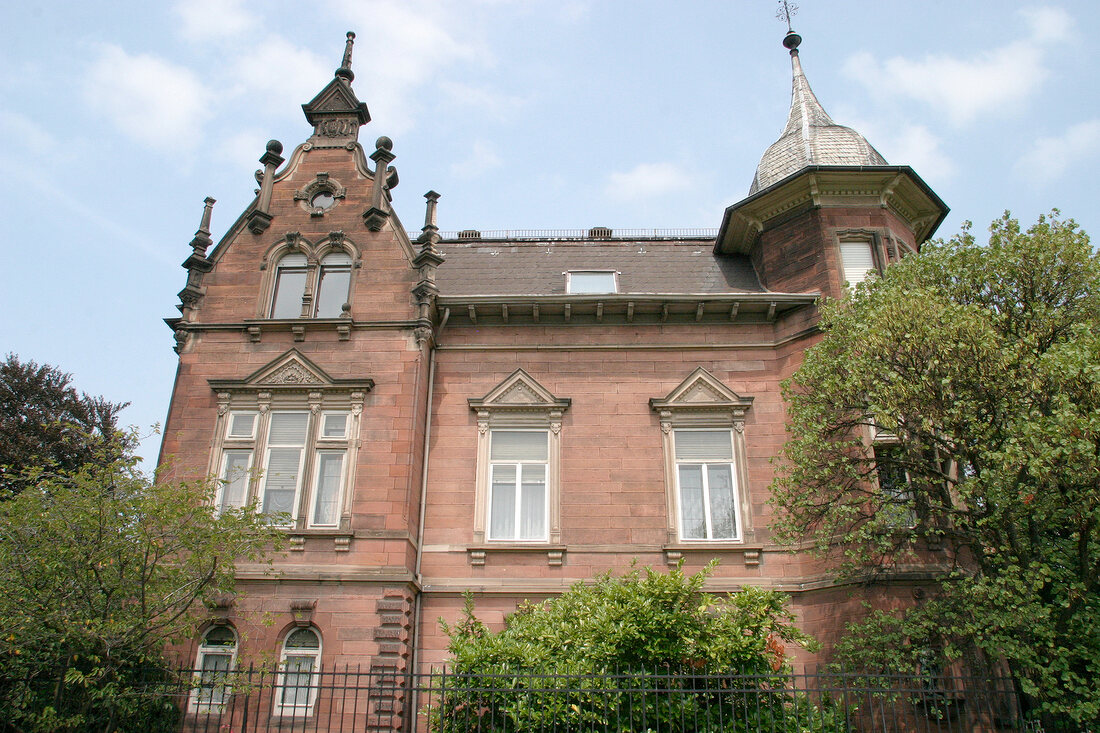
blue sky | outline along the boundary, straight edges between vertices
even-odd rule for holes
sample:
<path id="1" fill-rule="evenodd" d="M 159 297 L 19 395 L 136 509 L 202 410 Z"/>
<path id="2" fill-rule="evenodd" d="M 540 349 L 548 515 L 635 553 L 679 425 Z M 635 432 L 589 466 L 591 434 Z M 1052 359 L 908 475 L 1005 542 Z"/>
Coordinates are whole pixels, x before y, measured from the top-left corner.
<path id="1" fill-rule="evenodd" d="M 6 260 L 0 271 L 0 350 L 70 370 L 79 389 L 132 403 L 122 420 L 144 428 L 165 419 L 176 362 L 164 317 L 172 316 L 185 273 L 181 268 L 206 195 L 216 198 L 213 227 L 216 240 L 252 198 L 257 160 L 269 138 L 280 139 L 288 152 L 311 133 L 299 108 L 328 82 L 341 57 L 345 30 L 357 31 L 354 87 L 374 118 L 360 135 L 368 151 L 379 134 L 392 137 L 401 178 L 394 204 L 408 227 L 419 227 L 425 190 L 440 191 L 440 228 L 717 227 L 724 207 L 745 197 L 759 157 L 784 127 L 790 96 L 790 66 L 772 0 L 687 1 L 535 0 L 332 0 L 310 4 L 285 0 L 194 0 L 158 3 L 120 1 L 7 4 L 0 33 L 0 169 Z M 952 235 L 967 218 L 980 230 L 1007 208 L 1027 222 L 1056 205 L 1094 234 L 1100 230 L 1093 171 L 1100 161 L 1100 92 L 1094 78 L 1100 65 L 1092 33 L 1100 19 L 1100 5 L 1084 0 L 1040 4 L 993 1 L 898 3 L 879 0 L 802 0 L 793 24 L 804 38 L 800 57 L 816 94 L 833 118 L 862 132 L 892 164 L 911 164 L 953 209 L 939 234 Z M 153 456 L 160 441 L 149 439 L 142 450 Z"/>

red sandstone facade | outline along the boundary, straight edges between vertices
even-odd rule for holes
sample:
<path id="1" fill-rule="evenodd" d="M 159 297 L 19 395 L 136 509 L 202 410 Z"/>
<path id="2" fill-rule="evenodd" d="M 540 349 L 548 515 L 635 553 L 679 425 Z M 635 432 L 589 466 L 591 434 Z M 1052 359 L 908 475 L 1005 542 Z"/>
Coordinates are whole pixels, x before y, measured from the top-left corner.
<path id="1" fill-rule="evenodd" d="M 317 641 L 298 655 L 318 654 L 322 664 L 404 669 L 441 663 L 447 655 L 437 619 L 456 620 L 465 590 L 474 592 L 480 617 L 496 625 L 523 600 L 548 597 L 601 572 L 639 565 L 696 569 L 718 558 L 709 588 L 720 593 L 751 584 L 784 590 L 806 630 L 828 642 L 856 612 L 862 597 L 836 585 L 819 562 L 771 542 L 768 488 L 786 431 L 780 385 L 815 341 L 818 298 L 844 294 L 843 247 L 862 243 L 875 270 L 918 248 L 947 212 L 941 201 L 905 166 L 807 165 L 727 209 L 718 234 L 627 236 L 597 229 L 569 238 L 498 239 L 470 231 L 445 239 L 436 228 L 435 193 L 429 193 L 425 226 L 409 234 L 391 207 L 389 191 L 397 182 L 390 140 L 381 137 L 369 154 L 357 141 L 369 115 L 351 90 L 348 57 L 336 78 L 304 109 L 315 133 L 283 161 L 281 145 L 269 144 L 259 196 L 209 252 L 209 203 L 193 247 L 175 330 L 179 367 L 161 457 L 179 477 L 217 476 L 224 506 L 256 499 L 264 509 L 287 509 L 290 549 L 269 574 L 257 567 L 240 567 L 240 596 L 212 613 L 211 623 L 232 626 L 241 658 L 294 657 L 286 642 L 294 630 L 311 629 Z M 195 660 L 206 626 L 186 653 Z"/>

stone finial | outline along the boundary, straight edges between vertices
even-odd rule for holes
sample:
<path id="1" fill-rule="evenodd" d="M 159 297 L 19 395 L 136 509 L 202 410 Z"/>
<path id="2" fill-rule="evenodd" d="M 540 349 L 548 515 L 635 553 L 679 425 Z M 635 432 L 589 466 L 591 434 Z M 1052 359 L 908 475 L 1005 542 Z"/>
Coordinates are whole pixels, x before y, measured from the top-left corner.
<path id="1" fill-rule="evenodd" d="M 356 36 L 354 32 L 348 31 L 346 35 L 346 41 L 345 48 L 340 67 L 335 72 L 335 77 L 346 79 L 349 83 L 354 80 L 354 75 L 351 69 L 353 44 Z"/>
<path id="2" fill-rule="evenodd" d="M 379 232 L 389 215 L 387 202 L 383 192 L 387 186 L 391 188 L 396 185 L 396 171 L 388 165 L 396 157 L 392 150 L 393 143 L 391 139 L 385 136 L 381 136 L 376 141 L 376 150 L 369 156 L 375 164 L 371 205 L 363 214 L 364 221 L 370 231 Z M 391 170 L 394 180 L 390 180 Z"/>
<path id="3" fill-rule="evenodd" d="M 437 205 L 441 195 L 433 190 L 430 190 L 423 195 L 426 200 L 426 210 L 423 231 L 426 233 L 430 231 L 438 231 L 437 220 Z"/>
<path id="4" fill-rule="evenodd" d="M 212 208 L 216 201 L 213 197 L 206 197 L 204 200 L 204 208 L 201 217 L 200 225 L 191 243 L 194 254 L 199 257 L 204 257 L 206 250 L 212 242 L 210 235 L 210 225 L 212 213 Z"/>
<path id="5" fill-rule="evenodd" d="M 259 160 L 264 166 L 263 172 L 258 176 L 261 187 L 259 192 L 256 208 L 250 213 L 247 223 L 248 229 L 255 234 L 259 234 L 266 230 L 273 218 L 270 212 L 272 193 L 276 168 L 284 162 L 284 158 L 280 155 L 283 149 L 281 142 L 273 139 L 266 144 L 265 151 Z"/>

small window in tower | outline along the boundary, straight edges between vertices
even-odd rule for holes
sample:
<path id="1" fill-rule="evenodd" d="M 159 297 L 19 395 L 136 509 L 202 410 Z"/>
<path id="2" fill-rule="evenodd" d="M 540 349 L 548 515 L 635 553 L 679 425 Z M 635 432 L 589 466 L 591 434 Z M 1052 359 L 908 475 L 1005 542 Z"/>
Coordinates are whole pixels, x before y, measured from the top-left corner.
<path id="1" fill-rule="evenodd" d="M 565 273 L 566 277 L 566 292 L 570 294 L 588 294 L 611 293 L 617 292 L 617 273 L 613 271 L 570 271 Z"/>
<path id="2" fill-rule="evenodd" d="M 877 272 L 872 251 L 871 242 L 864 240 L 840 241 L 840 249 L 843 277 L 848 287 L 854 289 L 858 283 L 863 282 L 872 272 Z"/>

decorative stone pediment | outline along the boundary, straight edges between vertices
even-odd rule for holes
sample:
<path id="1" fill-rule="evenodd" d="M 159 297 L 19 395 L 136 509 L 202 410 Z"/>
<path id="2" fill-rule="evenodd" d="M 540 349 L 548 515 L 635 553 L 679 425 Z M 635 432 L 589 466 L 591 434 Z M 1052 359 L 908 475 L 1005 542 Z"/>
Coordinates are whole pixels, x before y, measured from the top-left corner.
<path id="1" fill-rule="evenodd" d="M 481 399 L 472 398 L 468 400 L 470 407 L 476 410 L 505 410 L 509 409 L 528 410 L 565 410 L 570 404 L 571 400 L 558 398 L 522 369 L 518 369 Z"/>
<path id="2" fill-rule="evenodd" d="M 660 414 L 663 427 L 676 415 L 678 424 L 693 416 L 708 423 L 715 422 L 730 424 L 740 429 L 743 425 L 744 415 L 753 402 L 753 397 L 742 397 L 721 382 L 704 368 L 699 367 L 664 398 L 651 398 L 650 406 Z"/>
<path id="3" fill-rule="evenodd" d="M 368 378 L 351 380 L 347 379 L 334 379 L 318 366 L 309 360 L 296 349 L 292 349 L 242 380 L 209 380 L 211 387 L 217 392 L 250 391 L 280 391 L 291 390 L 322 391 L 335 389 L 362 392 L 368 392 L 373 386 L 373 380 Z"/>
<path id="4" fill-rule="evenodd" d="M 314 133 L 310 140 L 313 145 L 319 147 L 339 147 L 357 140 L 359 128 L 371 120 L 365 103 L 359 101 L 348 83 L 340 77 L 336 77 L 312 100 L 302 107 L 307 119 L 314 127 Z"/>

